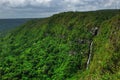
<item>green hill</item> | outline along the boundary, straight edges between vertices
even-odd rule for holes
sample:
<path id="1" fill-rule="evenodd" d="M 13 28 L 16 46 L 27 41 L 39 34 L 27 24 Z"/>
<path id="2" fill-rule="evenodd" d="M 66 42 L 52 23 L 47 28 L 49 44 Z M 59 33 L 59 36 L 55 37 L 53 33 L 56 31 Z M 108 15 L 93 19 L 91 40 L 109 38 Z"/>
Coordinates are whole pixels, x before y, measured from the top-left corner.
<path id="1" fill-rule="evenodd" d="M 102 11 L 80 12 L 66 12 L 54 15 L 48 18 L 42 19 L 37 19 L 29 21 L 27 23 L 8 34 L 4 37 L 0 39 L 0 79 L 3 80 L 120 80 L 120 25 L 120 10 L 100 10 Z"/>

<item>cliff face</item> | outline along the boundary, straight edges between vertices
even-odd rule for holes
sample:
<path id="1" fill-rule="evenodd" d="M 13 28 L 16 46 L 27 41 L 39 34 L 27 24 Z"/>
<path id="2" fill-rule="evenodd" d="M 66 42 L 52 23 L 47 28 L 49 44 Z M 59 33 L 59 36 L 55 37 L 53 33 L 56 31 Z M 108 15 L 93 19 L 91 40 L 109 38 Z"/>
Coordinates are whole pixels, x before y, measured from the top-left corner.
<path id="1" fill-rule="evenodd" d="M 51 17 L 44 19 L 40 19 L 32 20 L 28 22 L 19 28 L 15 30 L 1 39 L 0 40 L 0 73 L 1 79 L 11 79 L 9 80 L 16 79 L 22 79 L 51 80 L 78 80 L 113 80 L 118 80 L 120 79 L 119 74 L 120 76 L 120 48 L 120 10 L 105 10 L 107 11 L 86 12 L 80 13 L 82 12 L 68 12 L 54 15 Z"/>

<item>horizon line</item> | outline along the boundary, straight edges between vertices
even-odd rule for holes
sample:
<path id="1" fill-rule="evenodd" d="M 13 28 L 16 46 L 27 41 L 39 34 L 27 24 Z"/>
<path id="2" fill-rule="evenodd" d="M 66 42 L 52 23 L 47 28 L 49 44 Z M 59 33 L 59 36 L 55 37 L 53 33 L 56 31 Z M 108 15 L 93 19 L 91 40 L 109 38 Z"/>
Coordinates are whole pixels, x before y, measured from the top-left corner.
<path id="1" fill-rule="evenodd" d="M 0 18 L 0 20 L 5 19 L 39 19 L 48 18 L 56 14 L 64 13 L 71 12 L 79 12 L 83 13 L 86 12 L 90 12 L 103 11 L 107 11 L 108 10 L 109 11 L 114 10 L 118 10 L 119 12 L 120 9 L 100 9 L 96 10 L 92 10 L 88 11 L 90 10 L 86 11 L 76 11 L 78 10 L 74 11 L 68 11 L 64 12 L 66 11 L 60 12 L 56 12 L 56 13 L 49 16 L 43 17 L 15 17 L 17 18 L 13 17 L 15 18 L 10 17 L 6 18 Z"/>

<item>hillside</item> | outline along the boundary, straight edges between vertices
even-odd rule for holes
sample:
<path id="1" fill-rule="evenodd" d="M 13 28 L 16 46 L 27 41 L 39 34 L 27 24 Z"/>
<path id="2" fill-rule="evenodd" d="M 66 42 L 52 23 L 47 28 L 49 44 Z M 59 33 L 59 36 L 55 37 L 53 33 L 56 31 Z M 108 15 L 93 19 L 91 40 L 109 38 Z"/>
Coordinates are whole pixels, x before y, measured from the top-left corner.
<path id="1" fill-rule="evenodd" d="M 29 21 L 20 27 L 8 34 L 4 37 L 0 39 L 0 79 L 3 80 L 120 80 L 120 25 L 120 10 L 100 10 L 102 11 L 80 12 L 66 12 L 54 15 L 48 18 L 42 19 L 37 19 Z"/>

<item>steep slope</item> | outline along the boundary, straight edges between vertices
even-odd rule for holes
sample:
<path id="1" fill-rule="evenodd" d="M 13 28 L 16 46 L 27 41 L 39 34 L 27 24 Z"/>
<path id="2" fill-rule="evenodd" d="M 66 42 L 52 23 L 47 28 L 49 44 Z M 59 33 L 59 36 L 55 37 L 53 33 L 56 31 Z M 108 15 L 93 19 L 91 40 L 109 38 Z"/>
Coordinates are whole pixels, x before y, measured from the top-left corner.
<path id="1" fill-rule="evenodd" d="M 32 20 L 28 22 L 19 28 L 15 30 L 1 39 L 0 40 L 0 73 L 1 79 L 4 80 L 8 79 L 11 80 L 16 79 L 14 80 L 21 79 L 26 80 L 30 79 L 35 80 L 86 80 L 116 80 L 114 79 L 119 80 L 120 79 L 119 74 L 120 76 L 120 61 L 119 63 L 120 57 L 120 49 L 119 51 L 120 45 L 120 10 L 104 10 L 106 11 L 84 12 L 68 12 L 54 15 L 51 17 L 44 19 L 40 19 Z"/>
<path id="2" fill-rule="evenodd" d="M 119 50 L 120 46 L 120 16 L 119 14 L 117 15 L 112 18 L 108 20 L 103 22 L 100 27 L 99 30 L 98 34 L 95 38 L 94 36 L 93 42 L 94 46 L 93 44 L 93 51 L 92 55 L 93 54 L 89 70 L 85 71 L 81 76 L 80 74 L 81 80 L 97 80 L 95 79 L 100 80 L 119 80 L 120 78 L 120 61 L 119 63 L 120 59 L 120 48 Z"/>

